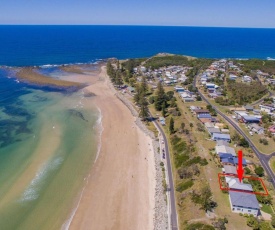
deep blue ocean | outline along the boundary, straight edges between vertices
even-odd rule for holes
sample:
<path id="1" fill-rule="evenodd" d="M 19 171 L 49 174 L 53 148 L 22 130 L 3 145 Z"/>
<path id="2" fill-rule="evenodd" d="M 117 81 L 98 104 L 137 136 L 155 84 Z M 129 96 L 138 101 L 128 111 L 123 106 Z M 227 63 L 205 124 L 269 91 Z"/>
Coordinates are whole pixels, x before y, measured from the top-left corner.
<path id="1" fill-rule="evenodd" d="M 116 57 L 120 59 L 139 57 L 148 57 L 161 52 L 165 52 L 210 58 L 258 58 L 265 59 L 268 57 L 275 58 L 275 29 L 255 29 L 231 28 L 177 27 L 136 26 L 0 26 L 0 65 L 18 66 L 33 65 L 58 64 L 92 62 L 98 59 L 102 59 L 112 57 Z"/>

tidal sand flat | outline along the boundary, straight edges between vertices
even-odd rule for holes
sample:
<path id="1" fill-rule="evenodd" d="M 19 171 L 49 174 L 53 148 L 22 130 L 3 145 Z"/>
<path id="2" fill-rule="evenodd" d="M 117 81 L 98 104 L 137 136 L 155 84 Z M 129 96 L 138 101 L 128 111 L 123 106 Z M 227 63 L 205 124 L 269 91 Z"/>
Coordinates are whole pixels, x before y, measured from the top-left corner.
<path id="1" fill-rule="evenodd" d="M 18 81 L 14 79 L 16 72 L 0 72 L 1 90 L 2 99 L 0 105 L 1 144 L 0 149 L 0 196 L 0 229 L 24 229 L 28 230 L 39 229 L 153 229 L 155 182 L 155 164 L 152 144 L 152 140 L 141 131 L 135 124 L 135 119 L 125 105 L 116 97 L 114 92 L 110 87 L 105 67 L 100 66 L 99 70 L 93 71 L 86 66 L 84 70 L 85 74 L 71 73 L 67 75 L 63 72 L 58 76 L 58 70 L 53 77 L 42 74 L 47 80 L 66 81 L 78 85 L 89 85 L 86 87 L 73 91 L 62 88 L 57 91 L 39 84 L 39 88 Z M 11 89 L 17 89 L 16 94 L 11 94 Z"/>
<path id="2" fill-rule="evenodd" d="M 0 193 L 1 197 L 0 204 L 0 229 L 24 229 L 28 230 L 45 229 L 60 229 L 62 225 L 70 213 L 86 182 L 85 180 L 96 158 L 98 147 L 98 135 L 97 131 L 99 115 L 97 108 L 90 103 L 91 98 L 85 97 L 82 90 L 74 92 L 58 91 L 42 88 L 38 89 L 14 80 L 13 74 L 5 70 L 0 70 L 0 92 L 1 96 L 0 105 Z"/>
<path id="3" fill-rule="evenodd" d="M 65 80 L 56 79 L 48 77 L 35 71 L 37 68 L 29 67 L 23 67 L 25 68 L 20 68 L 16 75 L 18 78 L 26 82 L 33 83 L 38 85 L 47 86 L 52 86 L 65 88 L 68 87 L 75 88 L 79 88 L 82 86 L 81 84 L 77 82 L 73 82 Z"/>

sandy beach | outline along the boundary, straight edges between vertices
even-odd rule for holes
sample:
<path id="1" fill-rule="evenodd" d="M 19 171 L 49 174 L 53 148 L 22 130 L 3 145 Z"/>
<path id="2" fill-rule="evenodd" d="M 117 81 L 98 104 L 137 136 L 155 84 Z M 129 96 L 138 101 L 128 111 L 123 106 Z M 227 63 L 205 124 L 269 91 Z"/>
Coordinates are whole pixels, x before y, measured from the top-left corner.
<path id="1" fill-rule="evenodd" d="M 74 215 L 70 224 L 69 229 L 94 229 L 98 230 L 105 229 L 132 229 L 154 229 L 153 225 L 155 201 L 154 199 L 156 182 L 155 162 L 151 138 L 144 133 L 135 123 L 135 119 L 128 108 L 116 97 L 114 92 L 110 89 L 105 67 L 101 67 L 101 71 L 97 78 L 98 80 L 83 90 L 94 93 L 96 96 L 89 99 L 93 103 L 101 110 L 103 130 L 101 140 L 101 149 L 98 157 L 94 165 L 91 170 L 89 178 L 80 200 L 79 205 Z M 85 77 L 84 81 L 88 80 Z"/>

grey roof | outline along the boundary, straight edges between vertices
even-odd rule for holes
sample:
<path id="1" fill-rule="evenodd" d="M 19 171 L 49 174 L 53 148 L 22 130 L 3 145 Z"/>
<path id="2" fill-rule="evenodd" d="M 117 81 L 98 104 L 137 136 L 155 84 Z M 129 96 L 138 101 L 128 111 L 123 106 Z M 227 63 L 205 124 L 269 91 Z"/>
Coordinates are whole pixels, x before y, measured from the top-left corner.
<path id="1" fill-rule="evenodd" d="M 255 195 L 255 194 L 240 192 L 229 191 L 229 198 L 231 201 L 232 206 L 243 207 L 257 209 L 259 209 L 259 204 Z"/>
<path id="2" fill-rule="evenodd" d="M 230 140 L 230 135 L 229 134 L 225 134 L 215 133 L 213 134 L 213 138 L 226 139 Z"/>
<path id="3" fill-rule="evenodd" d="M 236 176 L 237 172 L 236 167 L 234 166 L 228 165 L 224 165 L 224 169 L 226 174 L 235 174 Z"/>
<path id="4" fill-rule="evenodd" d="M 247 110 L 253 110 L 254 108 L 254 107 L 250 105 L 247 105 L 243 107 Z"/>
<path id="5" fill-rule="evenodd" d="M 234 156 L 236 156 L 236 153 L 234 148 L 229 147 L 225 145 L 216 145 L 215 150 L 217 154 L 222 153 L 229 153 L 233 155 Z"/>
<path id="6" fill-rule="evenodd" d="M 217 147 L 218 146 L 224 145 L 227 146 L 230 144 L 226 141 L 220 140 L 219 139 L 216 143 Z"/>
<path id="7" fill-rule="evenodd" d="M 220 129 L 218 128 L 207 128 L 208 132 L 211 133 L 220 133 Z"/>
<path id="8" fill-rule="evenodd" d="M 255 130 L 259 131 L 263 129 L 265 129 L 257 124 L 253 123 L 250 125 L 250 127 L 255 129 Z"/>
<path id="9" fill-rule="evenodd" d="M 232 179 L 228 182 L 228 184 L 230 189 L 240 190 L 244 191 L 253 192 L 253 189 L 251 185 L 250 184 L 242 183 L 239 182 L 238 178 L 234 179 L 236 178 Z"/>

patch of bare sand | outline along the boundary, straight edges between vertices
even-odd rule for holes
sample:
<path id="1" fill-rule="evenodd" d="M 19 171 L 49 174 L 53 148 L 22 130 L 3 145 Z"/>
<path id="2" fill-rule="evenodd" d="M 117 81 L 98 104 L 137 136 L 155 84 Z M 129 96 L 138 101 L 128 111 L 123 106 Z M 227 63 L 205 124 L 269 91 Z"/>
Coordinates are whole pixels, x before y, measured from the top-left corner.
<path id="1" fill-rule="evenodd" d="M 93 229 L 97 230 L 106 229 L 113 229 L 117 230 L 122 229 L 144 229 L 148 230 L 153 229 L 154 207 L 155 179 L 155 164 L 152 144 L 152 140 L 141 131 L 135 124 L 135 119 L 127 108 L 114 94 L 109 88 L 106 76 L 106 69 L 103 67 L 98 80 L 95 84 L 89 86 L 85 89 L 96 94 L 97 96 L 88 99 L 93 100 L 100 109 L 103 116 L 103 122 L 102 145 L 99 157 L 91 170 L 89 180 L 69 229 Z"/>
<path id="2" fill-rule="evenodd" d="M 37 172 L 41 169 L 42 165 L 50 159 L 54 155 L 60 144 L 61 135 L 62 135 L 61 129 L 58 125 L 52 126 L 48 121 L 48 119 L 45 115 L 44 119 L 44 123 L 41 129 L 39 136 L 38 144 L 33 154 L 33 157 L 30 162 L 26 165 L 24 170 L 20 176 L 13 184 L 9 191 L 4 195 L 6 196 L 1 197 L 0 206 L 4 205 L 12 200 L 19 196 L 18 195 L 23 193 L 24 189 L 29 185 L 35 176 Z M 36 135 L 34 138 L 38 138 Z"/>

